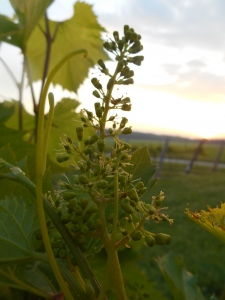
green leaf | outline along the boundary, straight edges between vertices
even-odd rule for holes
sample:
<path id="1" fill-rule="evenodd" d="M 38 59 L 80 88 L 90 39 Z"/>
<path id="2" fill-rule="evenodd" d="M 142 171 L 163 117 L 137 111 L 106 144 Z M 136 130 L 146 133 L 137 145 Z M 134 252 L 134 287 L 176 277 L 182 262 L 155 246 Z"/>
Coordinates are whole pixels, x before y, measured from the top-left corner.
<path id="1" fill-rule="evenodd" d="M 0 201 L 0 245 L 1 243 L 0 252 L 0 263 L 5 262 L 9 262 L 25 260 L 25 259 L 30 258 L 31 252 L 33 248 L 31 241 L 31 236 L 39 227 L 36 209 L 34 205 L 31 202 L 27 201 L 21 197 L 19 198 L 13 196 L 10 198 L 6 196 L 3 200 Z"/>
<path id="2" fill-rule="evenodd" d="M 130 163 L 133 164 L 127 167 L 126 167 L 125 171 L 131 174 L 132 174 L 134 179 L 141 178 L 141 179 L 145 185 L 147 184 L 150 179 L 155 173 L 157 169 L 157 166 L 152 164 L 149 152 L 147 146 L 140 148 L 133 152 L 132 155 Z"/>
<path id="3" fill-rule="evenodd" d="M 73 141 L 77 140 L 76 131 L 76 127 L 81 125 L 80 114 L 75 112 L 75 110 L 79 104 L 76 100 L 65 98 L 56 104 L 55 111 L 53 121 L 53 125 L 51 129 L 49 140 L 48 153 L 49 157 L 55 164 L 61 168 L 64 166 L 68 166 L 68 163 L 63 163 L 61 164 L 57 163 L 55 149 L 61 150 L 62 148 L 60 145 L 60 139 L 64 134 L 71 138 Z M 90 135 L 94 134 L 93 128 L 84 128 L 84 138 L 86 138 Z M 52 173 L 54 173 L 58 170 L 55 168 L 51 168 Z"/>
<path id="4" fill-rule="evenodd" d="M 27 165 L 29 172 L 29 174 L 32 179 L 35 178 L 35 145 L 27 142 L 23 140 L 24 132 L 13 129 L 8 128 L 4 125 L 0 123 L 0 133 L 1 131 L 0 140 L 0 148 L 1 148 L 10 143 L 10 147 L 12 150 L 14 154 L 15 158 L 15 162 L 19 161 L 23 159 L 28 155 L 27 160 Z M 1 157 L 7 161 L 8 161 L 6 157 Z"/>
<path id="5" fill-rule="evenodd" d="M 16 129 L 18 130 L 19 126 L 19 102 L 14 100 L 10 102 L 13 108 L 13 114 L 4 122 L 7 127 L 9 128 Z M 22 107 L 23 125 L 23 129 L 27 131 L 32 130 L 34 129 L 35 123 L 35 117 L 27 112 L 23 106 Z"/>
<path id="6" fill-rule="evenodd" d="M 52 1 L 53 0 L 22 0 L 24 1 L 18 0 L 10 0 L 11 4 L 13 7 L 18 17 L 19 21 L 20 34 L 22 37 L 22 41 L 23 47 L 29 38 L 32 32 L 43 15 L 46 9 Z"/>
<path id="7" fill-rule="evenodd" d="M 86 58 L 79 55 L 69 60 L 56 75 L 53 80 L 53 84 L 60 84 L 65 89 L 76 92 L 78 88 L 85 78 L 87 77 L 89 68 L 93 67 L 99 58 L 105 60 L 109 58 L 103 50 L 101 38 L 101 32 L 105 30 L 99 24 L 92 10 L 92 6 L 83 2 L 77 2 L 74 6 L 74 14 L 71 19 L 59 23 L 54 21 L 49 21 L 49 26 L 52 37 L 57 29 L 56 37 L 52 45 L 52 53 L 50 61 L 49 70 L 52 70 L 55 65 L 64 57 L 72 51 L 84 48 L 88 50 L 88 55 Z M 36 27 L 29 40 L 27 46 L 27 54 L 31 70 L 33 80 L 35 81 L 42 78 L 43 68 L 46 51 L 46 41 L 44 36 L 39 27 Z M 45 23 L 43 19 L 40 22 L 41 29 L 45 30 Z"/>
<path id="8" fill-rule="evenodd" d="M 197 280 L 195 276 L 186 270 L 183 261 L 177 258 L 173 252 L 170 253 L 162 257 L 157 259 L 157 262 L 160 268 L 160 269 L 164 276 L 168 286 L 175 300 L 191 300 L 195 299 L 202 300 L 206 300 L 202 293 L 200 289 L 197 285 Z"/>
<path id="9" fill-rule="evenodd" d="M 11 19 L 6 16 L 2 15 L 0 15 L 0 41 L 3 41 L 12 45 L 22 48 L 22 40 L 19 27 L 19 24 L 14 23 Z"/>
<path id="10" fill-rule="evenodd" d="M 13 115 L 15 111 L 15 106 L 14 102 L 10 101 L 5 101 L 1 103 L 0 104 L 0 122 L 3 123 Z M 18 125 L 17 126 L 18 128 Z"/>

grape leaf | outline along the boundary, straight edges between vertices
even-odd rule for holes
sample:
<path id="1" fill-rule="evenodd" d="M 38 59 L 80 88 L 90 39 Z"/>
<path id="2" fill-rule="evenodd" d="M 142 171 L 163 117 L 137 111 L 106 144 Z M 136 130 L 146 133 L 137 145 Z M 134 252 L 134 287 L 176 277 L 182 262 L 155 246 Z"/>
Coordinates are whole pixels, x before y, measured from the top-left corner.
<path id="1" fill-rule="evenodd" d="M 33 247 L 30 239 L 33 232 L 35 232 L 39 227 L 37 215 L 35 206 L 30 202 L 22 198 L 23 197 L 18 198 L 14 196 L 10 198 L 6 196 L 3 200 L 0 201 L 0 241 L 1 245 L 0 250 L 0 263 L 4 262 L 17 261 L 23 260 L 30 257 L 30 252 L 32 251 Z"/>
<path id="2" fill-rule="evenodd" d="M 0 40 L 18 47 L 25 51 L 25 45 L 30 36 L 32 32 L 36 26 L 39 20 L 43 15 L 45 11 L 48 6 L 53 0 L 10 0 L 11 4 L 16 12 L 16 15 L 19 21 L 17 23 L 11 20 L 7 17 L 3 15 L 0 15 Z"/>
<path id="3" fill-rule="evenodd" d="M 157 262 L 162 273 L 166 280 L 168 286 L 170 290 L 173 295 L 174 300 L 193 300 L 191 299 L 206 300 L 202 293 L 200 289 L 197 285 L 197 280 L 195 276 L 186 270 L 183 261 L 177 258 L 173 252 L 171 252 L 166 255 L 157 259 Z"/>
<path id="4" fill-rule="evenodd" d="M 13 115 L 15 110 L 15 106 L 13 102 L 11 101 L 5 101 L 1 103 L 0 104 L 0 122 L 3 123 Z"/>
<path id="5" fill-rule="evenodd" d="M 186 213 L 191 220 L 199 225 L 215 236 L 222 241 L 225 242 L 225 203 L 221 203 L 221 207 L 212 208 L 208 206 L 208 211 L 202 210 L 201 210 L 197 212 L 193 212 L 188 208 L 186 209 Z"/>
<path id="6" fill-rule="evenodd" d="M 71 52 L 78 49 L 85 48 L 88 52 L 88 56 L 85 58 L 80 55 L 76 56 L 68 61 L 60 70 L 53 79 L 53 84 L 60 84 L 65 89 L 76 92 L 79 86 L 87 76 L 89 68 L 93 67 L 99 58 L 106 60 L 108 57 L 102 47 L 101 32 L 105 30 L 99 24 L 92 10 L 92 6 L 83 2 L 77 2 L 74 6 L 74 15 L 69 19 L 63 22 L 49 21 L 49 26 L 52 37 L 57 27 L 56 37 L 52 45 L 52 54 L 50 60 L 49 70 L 52 70 L 55 65 L 65 56 Z M 39 27 L 36 27 L 27 43 L 27 55 L 31 69 L 32 77 L 34 81 L 38 80 L 42 78 L 43 68 L 46 50 L 46 42 L 45 37 Z M 40 22 L 41 29 L 45 30 L 45 22 L 43 18 Z"/>
<path id="7" fill-rule="evenodd" d="M 157 166 L 152 164 L 150 155 L 147 146 L 140 148 L 133 152 L 132 154 L 131 161 L 130 160 L 131 165 L 127 166 L 125 169 L 125 171 L 133 175 L 133 179 L 141 178 L 141 181 L 146 185 L 150 179 L 155 173 L 157 168 Z"/>

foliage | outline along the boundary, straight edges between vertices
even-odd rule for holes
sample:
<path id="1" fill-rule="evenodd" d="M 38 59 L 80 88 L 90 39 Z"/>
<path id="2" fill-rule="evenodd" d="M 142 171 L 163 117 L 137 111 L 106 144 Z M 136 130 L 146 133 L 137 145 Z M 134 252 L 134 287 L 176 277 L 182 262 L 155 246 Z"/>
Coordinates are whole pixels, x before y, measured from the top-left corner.
<path id="1" fill-rule="evenodd" d="M 165 256 L 157 259 L 157 262 L 163 274 L 171 292 L 173 295 L 174 300 L 190 300 L 192 299 L 205 300 L 205 298 L 196 283 L 197 283 L 196 277 L 185 269 L 184 263 L 175 256 L 173 252 L 171 252 Z"/>
<path id="2" fill-rule="evenodd" d="M 114 32 L 114 41 L 110 40 L 104 43 L 104 48 L 115 55 L 117 63 L 113 75 L 107 69 L 102 59 L 98 60 L 99 70 L 110 78 L 105 90 L 97 78 L 91 79 L 95 89 L 92 94 L 101 102 L 94 102 L 95 113 L 83 109 L 80 115 L 80 126 L 71 127 L 66 133 L 68 120 L 77 103 L 67 99 L 57 105 L 54 112 L 54 98 L 52 93 L 48 94 L 50 106 L 47 123 L 44 119 L 44 107 L 45 99 L 49 85 L 57 72 L 75 52 L 66 56 L 50 72 L 43 89 L 39 109 L 36 154 L 36 187 L 29 178 L 25 159 L 16 165 L 16 158 L 9 146 L 2 148 L 2 157 L 0 161 L 2 168 L 1 179 L 13 182 L 17 188 L 18 182 L 29 190 L 32 195 L 30 201 L 29 195 L 25 195 L 29 201 L 37 204 L 38 227 L 25 235 L 33 237 L 27 251 L 28 257 L 20 257 L 21 263 L 30 259 L 39 261 L 46 264 L 50 264 L 58 285 L 48 292 L 54 294 L 60 291 L 68 299 L 105 299 L 107 293 L 111 293 L 108 289 L 109 281 L 113 281 L 113 291 L 118 299 L 127 299 L 126 293 L 117 252 L 119 248 L 126 246 L 127 248 L 141 240 L 151 247 L 155 245 L 168 245 L 171 240 L 169 235 L 162 233 L 154 233 L 145 229 L 144 225 L 146 220 L 151 220 L 157 222 L 164 220 L 172 224 L 172 220 L 162 213 L 161 205 L 164 199 L 164 193 L 160 192 L 158 196 L 153 196 L 145 202 L 141 198 L 154 186 L 155 180 L 151 179 L 157 169 L 152 164 L 147 148 L 139 149 L 130 154 L 131 148 L 129 144 L 118 139 L 120 134 L 126 135 L 132 133 L 131 127 L 127 127 L 128 119 L 124 117 L 119 119 L 116 114 L 112 114 L 113 110 L 129 111 L 131 107 L 131 101 L 129 97 L 114 98 L 112 93 L 115 86 L 132 84 L 134 72 L 129 68 L 129 64 L 141 65 L 144 57 L 134 55 L 142 50 L 141 37 L 133 29 L 126 25 L 124 29 L 124 36 L 119 40 L 119 32 Z M 49 135 L 51 128 L 51 123 L 65 134 L 60 139 L 61 150 L 59 150 L 57 158 L 58 163 L 69 161 L 73 169 L 73 173 L 68 177 L 64 174 L 59 183 L 61 189 L 54 191 L 51 186 L 51 175 L 50 168 L 46 169 L 47 146 L 49 141 L 53 144 L 57 133 Z M 107 260 L 104 279 L 101 288 L 84 255 L 92 255 L 103 248 L 107 251 Z M 33 291 L 26 283 L 26 275 L 31 265 L 24 266 L 24 280 L 17 278 L 11 269 L 7 269 L 10 274 L 3 270 L 3 276 L 13 276 L 14 281 L 20 284 L 20 288 L 39 294 L 46 292 L 45 284 L 35 286 Z M 13 105 L 5 103 L 6 110 L 2 117 L 2 121 L 14 124 L 13 112 Z M 114 138 L 115 146 L 111 151 L 110 156 L 104 154 L 105 138 Z M 135 290 L 128 288 L 129 297 L 143 293 L 147 294 L 137 281 Z M 30 209 L 21 205 L 19 217 L 24 212 Z M 22 201 L 17 199 L 13 192 L 11 196 L 14 201 Z M 10 263 L 10 259 L 5 258 L 5 262 Z M 17 264 L 13 269 L 16 274 Z M 111 128 L 106 129 L 111 122 Z M 65 116 L 61 117 L 64 109 Z M 47 219 L 43 209 L 48 215 Z M 48 257 L 46 261 L 45 251 Z"/>
<path id="3" fill-rule="evenodd" d="M 188 216 L 191 220 L 199 225 L 224 242 L 225 242 L 225 203 L 221 203 L 221 207 L 212 208 L 208 206 L 208 211 L 202 210 L 201 210 L 197 212 L 193 212 L 188 208 L 187 207 L 186 212 Z"/>

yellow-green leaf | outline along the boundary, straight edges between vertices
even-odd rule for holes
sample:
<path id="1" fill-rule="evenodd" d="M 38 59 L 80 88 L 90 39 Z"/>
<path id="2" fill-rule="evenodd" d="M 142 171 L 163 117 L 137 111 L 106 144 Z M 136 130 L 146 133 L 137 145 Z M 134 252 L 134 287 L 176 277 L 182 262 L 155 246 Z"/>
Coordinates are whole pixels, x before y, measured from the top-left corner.
<path id="1" fill-rule="evenodd" d="M 79 86 L 87 76 L 89 68 L 93 67 L 99 58 L 105 60 L 109 58 L 103 50 L 102 46 L 101 33 L 105 30 L 99 24 L 92 10 L 92 6 L 82 2 L 77 2 L 74 6 L 74 14 L 71 19 L 59 23 L 54 21 L 49 21 L 49 26 L 52 37 L 57 29 L 56 37 L 52 45 L 49 69 L 50 70 L 65 56 L 72 51 L 84 48 L 88 50 L 88 56 L 86 57 L 79 55 L 69 60 L 56 75 L 53 80 L 53 84 L 60 84 L 65 89 L 76 92 Z M 30 65 L 33 80 L 38 80 L 42 78 L 43 69 L 46 52 L 46 42 L 45 37 L 39 27 L 36 27 L 29 40 L 27 46 L 27 54 Z M 45 23 L 43 18 L 40 22 L 41 29 L 45 30 Z"/>
<path id="2" fill-rule="evenodd" d="M 208 206 L 208 210 L 209 211 L 201 210 L 197 212 L 193 212 L 188 208 L 186 209 L 186 213 L 191 220 L 199 225 L 224 242 L 225 242 L 225 203 L 221 203 L 221 207 L 212 208 Z"/>

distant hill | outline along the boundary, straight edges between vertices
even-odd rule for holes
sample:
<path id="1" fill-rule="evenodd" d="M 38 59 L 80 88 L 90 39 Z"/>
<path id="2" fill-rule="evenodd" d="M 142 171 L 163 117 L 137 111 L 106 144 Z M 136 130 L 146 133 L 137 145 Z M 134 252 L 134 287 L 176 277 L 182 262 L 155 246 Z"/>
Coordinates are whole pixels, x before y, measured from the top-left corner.
<path id="1" fill-rule="evenodd" d="M 202 139 L 192 139 L 184 137 L 168 135 L 157 135 L 152 133 L 148 133 L 138 132 L 134 131 L 131 135 L 120 135 L 120 138 L 123 140 L 127 141 L 131 140 L 144 141 L 152 140 L 159 141 L 164 141 L 167 139 L 171 140 L 169 141 L 180 142 L 188 141 L 191 142 L 198 142 Z M 219 139 L 211 139 L 206 141 L 208 142 L 206 143 L 210 143 L 217 144 L 219 143 L 223 140 Z"/>

